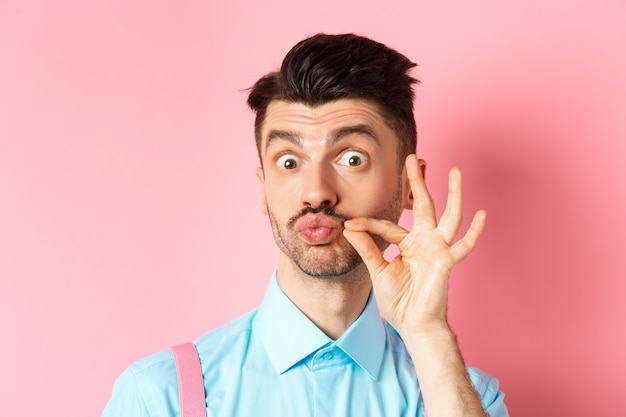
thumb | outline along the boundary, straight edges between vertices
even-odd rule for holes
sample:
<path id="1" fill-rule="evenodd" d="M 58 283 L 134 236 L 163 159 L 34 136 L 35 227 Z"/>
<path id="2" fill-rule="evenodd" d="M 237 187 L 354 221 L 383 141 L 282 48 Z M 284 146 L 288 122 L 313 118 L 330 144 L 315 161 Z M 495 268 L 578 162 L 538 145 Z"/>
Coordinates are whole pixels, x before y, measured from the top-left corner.
<path id="1" fill-rule="evenodd" d="M 357 231 L 344 229 L 343 234 L 346 239 L 355 249 L 361 257 L 371 276 L 375 276 L 377 272 L 386 266 L 387 262 L 384 258 L 382 253 L 369 233 L 362 231 Z"/>

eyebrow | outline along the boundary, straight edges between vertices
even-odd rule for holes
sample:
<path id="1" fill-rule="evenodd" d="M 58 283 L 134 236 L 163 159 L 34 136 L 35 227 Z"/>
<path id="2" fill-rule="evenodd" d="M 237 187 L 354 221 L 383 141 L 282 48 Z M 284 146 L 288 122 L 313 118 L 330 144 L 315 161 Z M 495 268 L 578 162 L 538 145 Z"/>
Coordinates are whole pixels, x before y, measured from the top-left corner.
<path id="1" fill-rule="evenodd" d="M 359 124 L 355 125 L 343 127 L 331 133 L 328 139 L 329 145 L 339 141 L 348 136 L 355 134 L 363 136 L 380 146 L 380 141 L 372 128 L 366 124 Z M 302 147 L 302 139 L 299 133 L 288 130 L 271 130 L 268 134 L 265 148 L 267 149 L 274 140 L 280 139 L 285 140 L 299 147 Z"/>

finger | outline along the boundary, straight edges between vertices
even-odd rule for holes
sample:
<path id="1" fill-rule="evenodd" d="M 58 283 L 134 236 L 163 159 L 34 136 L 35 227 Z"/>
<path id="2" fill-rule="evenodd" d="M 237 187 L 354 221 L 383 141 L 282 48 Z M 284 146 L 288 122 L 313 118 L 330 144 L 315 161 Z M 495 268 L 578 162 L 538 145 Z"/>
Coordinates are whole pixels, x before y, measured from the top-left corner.
<path id="1" fill-rule="evenodd" d="M 450 245 L 453 241 L 462 223 L 462 183 L 461 170 L 458 168 L 452 168 L 449 174 L 448 191 L 448 197 L 446 207 L 437 227 L 441 231 L 446 242 Z"/>
<path id="2" fill-rule="evenodd" d="M 344 222 L 344 228 L 345 228 L 351 231 L 368 232 L 379 236 L 393 244 L 399 244 L 406 236 L 409 232 L 395 223 L 388 220 L 368 218 L 355 218 Z"/>
<path id="3" fill-rule="evenodd" d="M 377 272 L 383 269 L 387 265 L 387 261 L 384 258 L 382 253 L 371 236 L 367 232 L 350 230 L 346 228 L 343 230 L 343 234 L 346 239 L 355 249 L 361 257 L 369 272 L 372 277 L 377 275 Z"/>
<path id="4" fill-rule="evenodd" d="M 413 211 L 414 223 L 426 223 L 436 227 L 436 218 L 434 204 L 426 186 L 424 178 L 421 171 L 417 157 L 415 154 L 411 154 L 406 159 L 405 164 L 413 198 Z"/>
<path id="5" fill-rule="evenodd" d="M 451 248 L 451 254 L 456 263 L 465 258 L 475 247 L 485 227 L 487 213 L 483 210 L 480 210 L 475 214 L 469 229 L 463 238 L 456 242 Z"/>

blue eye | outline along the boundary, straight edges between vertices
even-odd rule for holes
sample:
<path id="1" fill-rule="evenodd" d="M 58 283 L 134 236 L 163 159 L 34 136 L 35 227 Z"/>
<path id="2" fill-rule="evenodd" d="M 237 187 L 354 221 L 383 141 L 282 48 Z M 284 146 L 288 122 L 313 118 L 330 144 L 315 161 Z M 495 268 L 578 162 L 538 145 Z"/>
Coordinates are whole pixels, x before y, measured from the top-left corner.
<path id="1" fill-rule="evenodd" d="M 287 170 L 291 170 L 296 168 L 300 165 L 299 164 L 298 158 L 291 154 L 284 154 L 279 157 L 277 161 L 277 164 L 280 169 Z"/>
<path id="2" fill-rule="evenodd" d="M 351 167 L 356 167 L 360 166 L 367 161 L 367 157 L 364 153 L 356 151 L 347 151 L 340 157 L 339 164 Z"/>

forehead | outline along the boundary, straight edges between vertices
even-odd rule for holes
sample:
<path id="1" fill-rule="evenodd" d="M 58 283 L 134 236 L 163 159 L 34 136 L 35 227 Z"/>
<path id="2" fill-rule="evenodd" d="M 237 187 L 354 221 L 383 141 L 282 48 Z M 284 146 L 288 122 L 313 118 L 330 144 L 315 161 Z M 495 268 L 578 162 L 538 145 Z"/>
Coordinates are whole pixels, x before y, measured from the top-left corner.
<path id="1" fill-rule="evenodd" d="M 304 137 L 326 137 L 335 131 L 349 126 L 365 126 L 377 135 L 384 136 L 394 135 L 382 116 L 377 104 L 366 100 L 350 99 L 341 99 L 313 107 L 300 102 L 290 102 L 279 100 L 272 101 L 268 106 L 261 132 L 262 144 L 264 148 L 270 134 L 276 130 L 293 132 Z"/>

